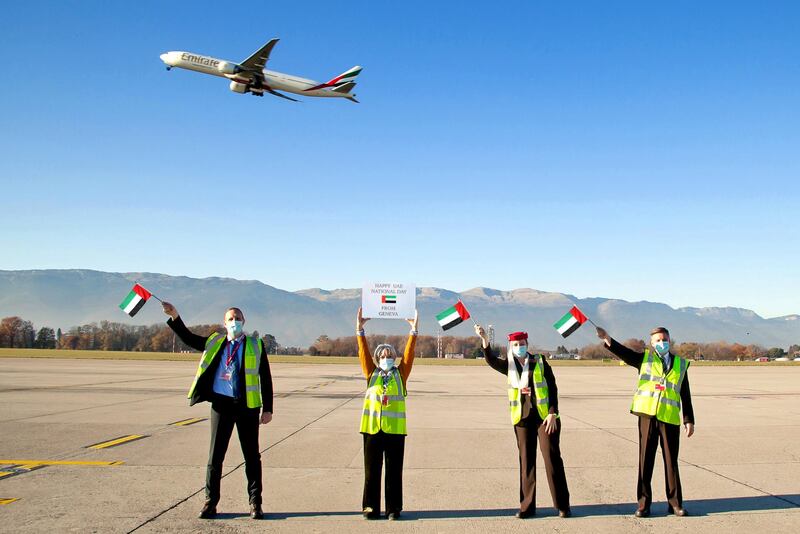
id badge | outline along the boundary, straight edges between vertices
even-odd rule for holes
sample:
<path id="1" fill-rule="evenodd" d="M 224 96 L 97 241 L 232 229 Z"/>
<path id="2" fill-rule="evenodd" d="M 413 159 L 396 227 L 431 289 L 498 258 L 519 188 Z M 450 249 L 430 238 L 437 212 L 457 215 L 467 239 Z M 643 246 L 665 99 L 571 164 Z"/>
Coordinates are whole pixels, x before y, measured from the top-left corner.
<path id="1" fill-rule="evenodd" d="M 531 391 L 530 387 L 524 387 L 520 389 L 520 390 L 522 394 L 530 395 Z"/>
<path id="2" fill-rule="evenodd" d="M 225 381 L 231 381 L 232 375 L 232 373 L 228 372 L 226 372 L 221 375 L 221 379 Z"/>
<path id="3" fill-rule="evenodd" d="M 389 399 L 388 395 L 384 394 L 383 396 L 382 394 L 382 400 L 381 400 L 383 407 L 388 406 Z"/>
<path id="4" fill-rule="evenodd" d="M 659 391 L 663 391 L 665 390 L 665 386 L 662 384 L 656 384 L 655 387 L 656 390 Z"/>

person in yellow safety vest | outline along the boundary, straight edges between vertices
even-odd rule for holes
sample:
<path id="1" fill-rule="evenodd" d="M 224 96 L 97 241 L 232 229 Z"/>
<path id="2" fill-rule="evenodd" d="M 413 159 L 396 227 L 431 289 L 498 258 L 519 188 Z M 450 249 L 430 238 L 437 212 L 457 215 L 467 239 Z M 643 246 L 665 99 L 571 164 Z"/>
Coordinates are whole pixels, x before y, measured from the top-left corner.
<path id="1" fill-rule="evenodd" d="M 413 319 L 407 319 L 411 329 L 402 360 L 398 362 L 395 348 L 387 344 L 380 344 L 371 356 L 363 325 L 370 319 L 362 317 L 362 309 L 359 307 L 356 323 L 359 359 L 367 384 L 361 417 L 360 431 L 363 437 L 365 477 L 362 504 L 362 512 L 365 519 L 380 519 L 381 477 L 384 458 L 386 463 L 385 484 L 385 509 L 389 520 L 399 519 L 403 507 L 402 478 L 406 429 L 406 417 L 405 400 L 407 396 L 406 384 L 414 361 L 418 322 L 418 312 Z"/>
<path id="2" fill-rule="evenodd" d="M 541 449 L 553 504 L 561 518 L 571 517 L 570 497 L 560 450 L 561 421 L 558 410 L 558 393 L 556 381 L 551 368 L 542 355 L 528 353 L 528 335 L 524 332 L 509 333 L 507 355 L 504 359 L 495 354 L 490 346 L 487 334 L 480 325 L 474 324 L 475 332 L 481 339 L 485 360 L 493 369 L 507 376 L 509 408 L 519 453 L 520 477 L 520 508 L 515 517 L 522 519 L 534 516 L 536 512 L 536 460 L 537 438 L 541 443 Z"/>
<path id="3" fill-rule="evenodd" d="M 174 306 L 168 302 L 162 302 L 163 312 L 171 317 L 166 323 L 184 343 L 195 350 L 203 351 L 194 380 L 188 394 L 190 405 L 205 401 L 211 402 L 210 419 L 211 441 L 206 473 L 205 502 L 199 516 L 202 520 L 216 517 L 220 494 L 223 460 L 235 425 L 244 458 L 251 519 L 262 519 L 262 474 L 259 441 L 259 425 L 271 422 L 273 409 L 273 393 L 271 373 L 266 350 L 261 339 L 246 336 L 243 331 L 244 315 L 240 309 L 234 307 L 227 309 L 224 316 L 225 336 L 213 331 L 208 337 L 195 334 L 186 327 Z"/>
<path id="4" fill-rule="evenodd" d="M 694 417 L 688 375 L 689 361 L 670 352 L 670 338 L 668 330 L 663 327 L 656 328 L 650 332 L 650 347 L 641 352 L 635 351 L 619 343 L 608 335 L 603 328 L 597 327 L 597 335 L 604 343 L 606 348 L 621 360 L 639 371 L 638 383 L 630 411 L 639 418 L 639 464 L 637 488 L 638 507 L 634 514 L 637 517 L 647 517 L 651 514 L 652 493 L 651 482 L 657 449 L 660 442 L 665 473 L 667 505 L 667 513 L 682 517 L 689 514 L 683 506 L 682 492 L 678 466 L 681 421 L 680 412 L 683 411 L 683 422 L 688 438 L 694 434 Z"/>

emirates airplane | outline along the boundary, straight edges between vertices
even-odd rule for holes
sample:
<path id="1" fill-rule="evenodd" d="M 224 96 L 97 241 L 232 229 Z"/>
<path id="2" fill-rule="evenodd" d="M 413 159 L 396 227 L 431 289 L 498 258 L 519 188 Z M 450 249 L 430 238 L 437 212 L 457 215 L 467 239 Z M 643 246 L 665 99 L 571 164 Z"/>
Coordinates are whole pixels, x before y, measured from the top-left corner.
<path id="1" fill-rule="evenodd" d="M 340 97 L 358 103 L 352 90 L 356 84 L 355 79 L 362 70 L 361 66 L 356 66 L 324 83 L 268 70 L 264 68 L 274 47 L 280 39 L 272 39 L 260 49 L 243 61 L 238 63 L 183 51 L 172 51 L 159 55 L 169 71 L 175 67 L 231 79 L 230 90 L 237 93 L 250 93 L 257 96 L 263 96 L 264 92 L 293 101 L 297 100 L 278 91 L 282 91 L 299 95 L 318 97 Z"/>

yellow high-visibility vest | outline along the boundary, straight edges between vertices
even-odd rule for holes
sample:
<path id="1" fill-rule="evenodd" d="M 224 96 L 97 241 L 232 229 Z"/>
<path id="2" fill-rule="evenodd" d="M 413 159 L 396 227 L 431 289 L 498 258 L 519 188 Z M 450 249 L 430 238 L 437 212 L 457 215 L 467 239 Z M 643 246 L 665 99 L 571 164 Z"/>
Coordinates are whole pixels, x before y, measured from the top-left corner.
<path id="1" fill-rule="evenodd" d="M 245 396 L 247 408 L 257 408 L 262 406 L 259 371 L 262 348 L 262 340 L 255 337 L 246 337 L 244 349 Z M 205 349 L 201 357 L 195 376 L 187 397 L 191 399 L 194 393 L 199 379 L 207 370 L 218 353 L 225 340 L 225 336 L 215 332 L 210 335 L 206 341 Z"/>
<path id="2" fill-rule="evenodd" d="M 548 386 L 543 375 L 543 367 L 541 361 L 541 355 L 533 355 L 528 357 L 534 360 L 533 378 L 537 412 L 543 421 L 549 414 L 549 395 Z M 510 376 L 508 379 L 508 392 L 509 406 L 512 423 L 516 425 L 521 420 L 522 414 L 522 403 L 520 390 L 512 386 Z"/>
<path id="3" fill-rule="evenodd" d="M 384 375 L 379 369 L 375 370 L 370 378 L 364 399 L 360 428 L 360 433 L 375 434 L 381 431 L 385 433 L 406 435 L 406 414 L 405 401 L 407 393 L 400 374 L 397 368 L 393 368 L 386 376 L 386 381 L 384 385 Z"/>
<path id="4" fill-rule="evenodd" d="M 671 370 L 665 375 L 661 358 L 653 354 L 650 349 L 646 349 L 640 370 L 637 390 L 634 395 L 631 407 L 632 412 L 654 416 L 659 420 L 668 424 L 681 425 L 680 419 L 681 399 L 680 394 L 681 386 L 689 366 L 689 362 L 681 357 L 673 355 L 673 362 Z"/>

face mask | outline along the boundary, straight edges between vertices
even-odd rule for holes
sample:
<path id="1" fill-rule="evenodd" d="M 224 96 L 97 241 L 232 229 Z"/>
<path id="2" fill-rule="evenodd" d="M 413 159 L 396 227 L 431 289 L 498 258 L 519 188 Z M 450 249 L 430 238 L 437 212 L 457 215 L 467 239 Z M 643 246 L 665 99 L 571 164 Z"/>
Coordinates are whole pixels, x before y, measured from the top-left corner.
<path id="1" fill-rule="evenodd" d="M 243 322 L 236 320 L 231 323 L 226 324 L 226 329 L 232 337 L 238 337 L 242 332 Z"/>
<path id="2" fill-rule="evenodd" d="M 667 355 L 669 351 L 669 341 L 660 341 L 655 343 L 654 348 L 658 355 L 662 357 Z"/>
<path id="3" fill-rule="evenodd" d="M 394 367 L 395 366 L 395 362 L 394 358 L 384 358 L 379 360 L 379 364 L 380 368 L 384 371 L 388 371 Z"/>
<path id="4" fill-rule="evenodd" d="M 512 352 L 515 356 L 516 357 L 520 359 L 524 359 L 526 357 L 527 353 L 527 346 L 520 346 L 512 348 Z"/>

